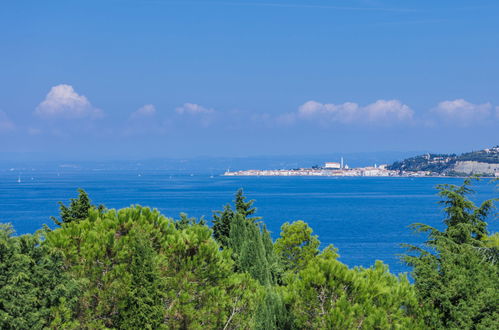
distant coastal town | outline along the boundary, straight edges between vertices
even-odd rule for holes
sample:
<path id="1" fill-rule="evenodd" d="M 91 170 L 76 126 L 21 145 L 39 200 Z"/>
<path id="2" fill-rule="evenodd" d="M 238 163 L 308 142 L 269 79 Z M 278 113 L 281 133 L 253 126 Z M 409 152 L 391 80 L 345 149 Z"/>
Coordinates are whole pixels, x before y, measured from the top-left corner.
<path id="1" fill-rule="evenodd" d="M 322 166 L 317 165 L 310 168 L 280 169 L 272 170 L 255 170 L 227 171 L 223 174 L 226 176 L 315 176 L 370 177 L 450 177 L 475 175 L 487 177 L 499 177 L 499 146 L 465 153 L 460 155 L 452 154 L 425 154 L 405 159 L 401 161 L 397 161 L 390 165 L 386 164 L 354 168 L 350 168 L 344 161 L 342 156 L 340 162 L 327 162 Z"/>
<path id="2" fill-rule="evenodd" d="M 373 166 L 354 168 L 350 168 L 347 163 L 345 165 L 342 157 L 341 162 L 326 162 L 322 167 L 316 166 L 309 168 L 286 169 L 270 170 L 253 170 L 231 171 L 226 171 L 223 176 L 328 176 L 351 177 L 419 177 L 430 176 L 435 173 L 428 171 L 410 171 L 390 170 L 388 164 L 383 164 L 379 165 L 375 164 Z"/>

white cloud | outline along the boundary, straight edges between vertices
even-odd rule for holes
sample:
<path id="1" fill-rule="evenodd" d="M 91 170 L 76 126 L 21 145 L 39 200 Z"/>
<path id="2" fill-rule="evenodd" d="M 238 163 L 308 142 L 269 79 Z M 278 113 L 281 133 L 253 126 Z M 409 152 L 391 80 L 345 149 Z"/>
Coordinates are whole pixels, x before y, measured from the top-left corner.
<path id="1" fill-rule="evenodd" d="M 184 103 L 181 107 L 177 107 L 175 110 L 178 115 L 183 116 L 195 117 L 195 121 L 196 121 L 205 127 L 209 126 L 215 121 L 217 112 L 213 109 L 207 108 L 197 104 L 191 103 Z M 191 121 L 191 119 L 188 120 Z"/>
<path id="2" fill-rule="evenodd" d="M 437 107 L 433 109 L 433 112 L 439 115 L 442 119 L 456 122 L 464 124 L 470 124 L 481 121 L 489 117 L 492 107 L 491 103 L 477 104 L 473 104 L 463 99 L 458 99 L 451 101 L 445 101 L 438 103 Z"/>
<path id="3" fill-rule="evenodd" d="M 88 99 L 85 96 L 77 94 L 71 85 L 61 84 L 51 88 L 44 101 L 41 102 L 36 108 L 35 113 L 41 117 L 50 118 L 98 118 L 103 116 L 102 111 L 92 106 Z"/>
<path id="4" fill-rule="evenodd" d="M 345 123 L 353 121 L 357 117 L 359 112 L 359 108 L 358 104 L 349 102 L 337 105 L 335 104 L 325 104 L 314 101 L 308 101 L 299 107 L 298 112 L 299 116 L 303 118 L 313 118 L 335 122 L 340 122 Z"/>
<path id="5" fill-rule="evenodd" d="M 15 127 L 14 123 L 10 120 L 5 112 L 0 110 L 0 133 L 9 132 L 14 130 L 15 128 Z"/>
<path id="6" fill-rule="evenodd" d="M 128 121 L 122 132 L 126 136 L 155 134 L 162 135 L 166 134 L 168 132 L 167 121 L 159 116 L 155 106 L 151 104 L 146 104 L 135 111 L 131 113 Z"/>
<path id="7" fill-rule="evenodd" d="M 146 104 L 138 109 L 130 115 L 130 119 L 134 119 L 147 117 L 151 117 L 155 115 L 156 113 L 156 109 L 154 105 L 150 104 Z"/>
<path id="8" fill-rule="evenodd" d="M 177 107 L 175 111 L 179 114 L 181 115 L 186 114 L 192 115 L 203 114 L 211 114 L 215 113 L 215 110 L 206 108 L 200 105 L 191 103 L 184 103 L 181 107 Z"/>
<path id="9" fill-rule="evenodd" d="M 413 117 L 414 112 L 406 105 L 397 100 L 379 100 L 364 107 L 352 102 L 348 102 L 341 104 L 325 104 L 314 101 L 309 101 L 300 106 L 298 110 L 298 116 L 301 118 L 315 119 L 323 122 L 354 123 L 387 123 L 405 121 L 410 121 Z"/>
<path id="10" fill-rule="evenodd" d="M 402 121 L 407 121 L 412 119 L 414 113 L 412 109 L 408 106 L 404 104 L 397 100 L 379 100 L 363 108 L 369 119 L 369 121 L 383 121 L 387 120 Z"/>

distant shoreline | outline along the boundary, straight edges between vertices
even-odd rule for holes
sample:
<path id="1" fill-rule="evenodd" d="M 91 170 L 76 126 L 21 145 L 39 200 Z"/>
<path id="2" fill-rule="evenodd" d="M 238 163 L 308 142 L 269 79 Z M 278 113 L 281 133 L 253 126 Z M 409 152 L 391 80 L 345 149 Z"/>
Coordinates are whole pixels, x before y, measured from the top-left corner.
<path id="1" fill-rule="evenodd" d="M 441 175 L 425 171 L 401 171 L 387 170 L 386 168 L 370 167 L 365 168 L 345 169 L 338 169 L 334 170 L 326 169 L 307 169 L 281 170 L 253 170 L 227 171 L 221 176 L 227 176 L 234 177 L 238 176 L 249 177 L 313 177 L 388 177 L 421 178 L 425 177 L 430 178 L 461 178 L 463 179 L 472 176 L 460 175 Z M 496 176 L 480 176 L 480 178 L 487 178 L 492 179 Z"/>
<path id="2" fill-rule="evenodd" d="M 443 176 L 445 175 L 440 176 L 436 175 L 424 176 L 409 176 L 405 175 L 385 176 L 330 176 L 318 175 L 314 176 L 308 175 L 287 175 L 289 176 L 283 175 L 225 175 L 223 174 L 219 177 L 301 177 L 299 178 L 308 177 L 318 177 L 325 178 L 323 177 L 334 178 L 440 178 L 459 179 L 463 179 L 470 178 L 470 176 Z M 493 179 L 496 177 L 487 177 L 483 176 L 479 179 Z"/>

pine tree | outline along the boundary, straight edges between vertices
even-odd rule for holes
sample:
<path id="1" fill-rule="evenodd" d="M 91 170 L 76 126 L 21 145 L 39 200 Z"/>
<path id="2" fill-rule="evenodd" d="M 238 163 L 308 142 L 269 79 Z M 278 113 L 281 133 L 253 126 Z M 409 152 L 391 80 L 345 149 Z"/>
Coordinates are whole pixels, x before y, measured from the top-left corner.
<path id="1" fill-rule="evenodd" d="M 280 258 L 285 270 L 295 272 L 305 267 L 308 262 L 317 255 L 319 254 L 319 249 L 320 243 L 316 235 L 312 235 L 312 229 L 303 221 L 299 220 L 292 223 L 291 224 L 287 222 L 282 225 L 280 236 L 276 241 L 274 247 L 276 253 Z"/>
<path id="2" fill-rule="evenodd" d="M 388 272 L 388 268 L 379 261 L 374 267 L 366 269 L 361 268 L 351 269 L 337 260 L 332 250 L 328 249 L 312 259 L 298 272 L 287 277 L 284 292 L 285 301 L 293 318 L 293 327 L 301 329 L 423 329 L 423 325 L 419 316 L 418 302 L 413 288 L 405 277 L 396 277 Z"/>
<path id="3" fill-rule="evenodd" d="M 189 221 L 177 227 L 175 220 L 166 218 L 155 210 L 136 206 L 131 208 L 101 212 L 90 208 L 88 218 L 80 221 L 74 221 L 48 233 L 44 245 L 64 256 L 63 261 L 69 275 L 80 282 L 82 292 L 78 295 L 77 308 L 72 311 L 79 328 L 126 328 L 221 329 L 226 325 L 230 328 L 250 328 L 254 322 L 254 317 L 262 292 L 261 286 L 248 274 L 234 273 L 234 263 L 228 251 L 221 250 L 211 236 L 212 232 L 207 226 Z M 68 310 L 61 308 L 54 312 L 57 319 L 66 317 Z M 53 327 L 67 328 L 71 326 L 67 321 L 52 322 Z"/>
<path id="4" fill-rule="evenodd" d="M 65 306 L 71 309 L 75 307 L 76 298 L 79 293 L 77 283 L 65 273 L 61 255 L 57 253 L 52 253 L 42 242 L 43 231 L 31 235 L 13 236 L 14 232 L 11 225 L 0 225 L 0 329 L 40 329 L 47 328 L 55 319 L 53 311 Z M 70 321 L 73 315 L 69 313 L 66 317 L 66 321 Z"/>
<path id="5" fill-rule="evenodd" d="M 440 202 L 444 207 L 444 212 L 448 215 L 444 222 L 446 226 L 444 235 L 460 245 L 466 243 L 478 246 L 482 245 L 480 241 L 487 235 L 487 225 L 486 220 L 493 208 L 494 204 L 494 200 L 488 200 L 482 203 L 480 207 L 475 206 L 475 204 L 466 197 L 474 192 L 471 188 L 471 179 L 466 179 L 462 185 L 458 186 L 447 184 L 437 186 L 440 196 L 445 199 Z M 420 227 L 425 230 L 430 228 L 416 224 L 414 227 Z"/>
<path id="6" fill-rule="evenodd" d="M 182 212 L 181 214 L 180 212 L 180 219 L 176 220 L 175 223 L 175 227 L 180 230 L 185 229 L 190 226 L 198 224 L 199 225 L 203 225 L 203 227 L 206 223 L 206 222 L 203 216 L 198 220 L 196 218 L 192 217 L 188 217 L 188 215 L 187 214 Z"/>
<path id="7" fill-rule="evenodd" d="M 84 219 L 88 216 L 90 209 L 95 208 L 102 212 L 106 208 L 102 204 L 98 206 L 92 205 L 90 199 L 88 195 L 83 189 L 79 188 L 78 191 L 78 198 L 74 198 L 70 199 L 70 206 L 63 205 L 65 204 L 59 201 L 60 214 L 61 220 L 59 220 L 55 217 L 52 216 L 51 218 L 57 225 L 61 225 L 65 223 L 69 223 L 75 221 L 80 221 Z"/>
<path id="8" fill-rule="evenodd" d="M 241 214 L 247 219 L 250 221 L 255 222 L 261 219 L 261 217 L 249 217 L 256 213 L 257 208 L 253 207 L 253 202 L 254 204 L 255 200 L 250 200 L 246 202 L 246 198 L 243 193 L 243 189 L 241 187 L 236 193 L 234 202 L 235 204 L 235 209 L 237 213 Z"/>
<path id="9" fill-rule="evenodd" d="M 428 239 L 425 244 L 425 248 L 407 245 L 411 254 L 404 257 L 405 261 L 412 267 L 416 290 L 421 303 L 428 307 L 429 312 L 426 316 L 427 326 L 434 328 L 458 328 L 463 329 L 496 327 L 499 316 L 499 265 L 494 258 L 490 258 L 484 251 L 489 251 L 486 240 L 487 230 L 486 219 L 492 215 L 494 200 L 487 200 L 478 207 L 467 197 L 474 191 L 470 188 L 471 180 L 465 180 L 462 186 L 448 185 L 440 185 L 438 188 L 447 217 L 443 221 L 446 226 L 445 230 L 441 231 L 433 227 L 422 224 L 412 225 L 418 231 L 428 233 Z"/>
<path id="10" fill-rule="evenodd" d="M 483 254 L 485 259 L 491 263 L 499 263 L 499 233 L 495 233 L 484 237 L 482 239 L 484 243 L 484 247 L 479 248 L 480 252 Z"/>

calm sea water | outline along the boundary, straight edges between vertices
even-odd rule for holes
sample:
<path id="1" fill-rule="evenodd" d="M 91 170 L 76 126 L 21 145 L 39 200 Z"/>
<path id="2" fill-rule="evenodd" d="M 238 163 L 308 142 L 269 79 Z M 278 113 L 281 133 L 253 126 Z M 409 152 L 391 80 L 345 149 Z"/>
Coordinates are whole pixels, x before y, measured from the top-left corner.
<path id="1" fill-rule="evenodd" d="M 255 206 L 275 238 L 279 235 L 280 227 L 285 221 L 303 220 L 308 222 L 318 236 L 323 246 L 332 244 L 339 249 L 340 260 L 351 266 L 371 266 L 377 258 L 385 261 L 394 273 L 410 271 L 399 259 L 398 255 L 404 252 L 399 243 L 419 243 L 425 240 L 423 236 L 413 234 L 408 227 L 411 223 L 421 222 L 442 228 L 443 213 L 438 203 L 435 186 L 442 183 L 461 184 L 463 179 L 451 178 L 339 178 L 317 177 L 227 177 L 203 175 L 189 176 L 172 176 L 167 173 L 158 171 L 142 172 L 140 177 L 136 171 L 70 171 L 66 172 L 36 172 L 21 175 L 21 183 L 17 182 L 19 173 L 9 172 L 0 172 L 0 222 L 11 222 L 18 234 L 31 233 L 40 228 L 45 223 L 52 226 L 49 216 L 58 214 L 58 201 L 67 201 L 76 195 L 76 189 L 80 187 L 85 189 L 95 203 L 103 203 L 109 208 L 121 208 L 134 204 L 157 208 L 167 216 L 177 218 L 180 212 L 185 212 L 192 216 L 210 219 L 213 211 L 222 209 L 223 205 L 233 200 L 234 191 L 242 187 L 248 197 L 256 200 Z M 473 198 L 477 202 L 498 196 L 495 186 L 487 181 L 476 183 L 476 193 Z M 492 223 L 489 228 L 494 231 L 499 230 L 497 223 Z"/>

